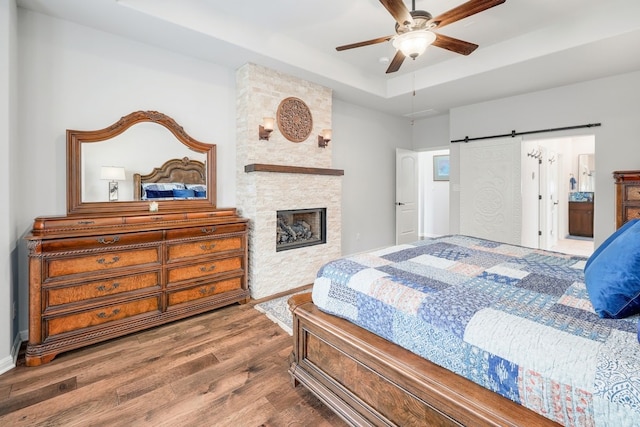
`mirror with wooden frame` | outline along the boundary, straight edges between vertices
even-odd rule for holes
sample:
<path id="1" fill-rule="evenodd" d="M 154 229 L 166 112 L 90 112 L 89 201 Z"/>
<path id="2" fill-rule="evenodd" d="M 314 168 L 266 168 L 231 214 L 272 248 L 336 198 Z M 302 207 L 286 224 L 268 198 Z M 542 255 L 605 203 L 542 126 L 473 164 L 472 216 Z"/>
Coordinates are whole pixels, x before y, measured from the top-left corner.
<path id="1" fill-rule="evenodd" d="M 156 111 L 137 111 L 123 117 L 115 123 L 103 129 L 89 131 L 67 130 L 67 211 L 69 215 L 120 215 L 156 212 L 161 213 L 208 210 L 216 208 L 216 145 L 201 142 L 191 137 L 170 117 Z"/>

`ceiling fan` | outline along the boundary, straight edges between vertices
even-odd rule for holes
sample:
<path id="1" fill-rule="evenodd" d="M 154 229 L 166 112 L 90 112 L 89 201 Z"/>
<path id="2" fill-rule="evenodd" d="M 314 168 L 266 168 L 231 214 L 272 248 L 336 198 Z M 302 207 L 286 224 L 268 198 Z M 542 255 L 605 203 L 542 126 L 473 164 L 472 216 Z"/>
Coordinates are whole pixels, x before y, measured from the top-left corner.
<path id="1" fill-rule="evenodd" d="M 463 55 L 470 55 L 479 45 L 433 32 L 433 31 L 460 20 L 501 4 L 507 0 L 470 0 L 434 18 L 430 13 L 422 10 L 415 10 L 415 0 L 412 0 L 412 8 L 410 12 L 401 0 L 379 0 L 396 21 L 395 28 L 396 34 L 356 43 L 340 46 L 335 49 L 339 51 L 381 43 L 391 40 L 397 51 L 385 73 L 392 73 L 398 71 L 404 60 L 408 56 L 414 59 L 424 52 L 430 44 Z"/>

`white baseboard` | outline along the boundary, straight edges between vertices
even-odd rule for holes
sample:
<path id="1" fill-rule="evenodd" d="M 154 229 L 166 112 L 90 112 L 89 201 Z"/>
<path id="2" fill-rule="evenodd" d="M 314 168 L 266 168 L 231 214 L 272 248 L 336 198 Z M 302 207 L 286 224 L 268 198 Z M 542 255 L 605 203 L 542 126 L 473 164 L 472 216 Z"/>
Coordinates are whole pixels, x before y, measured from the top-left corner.
<path id="1" fill-rule="evenodd" d="M 0 375 L 14 368 L 15 368 L 15 358 L 13 355 L 9 355 L 0 361 Z"/>

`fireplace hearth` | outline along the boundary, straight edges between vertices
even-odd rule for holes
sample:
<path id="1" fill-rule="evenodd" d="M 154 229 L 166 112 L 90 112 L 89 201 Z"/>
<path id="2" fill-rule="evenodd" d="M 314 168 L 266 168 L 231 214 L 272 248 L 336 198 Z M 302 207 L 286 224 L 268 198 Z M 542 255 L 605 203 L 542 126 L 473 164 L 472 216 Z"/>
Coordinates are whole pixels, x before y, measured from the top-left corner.
<path id="1" fill-rule="evenodd" d="M 276 242 L 276 251 L 281 251 L 326 243 L 326 208 L 313 208 L 315 209 L 281 210 L 276 212 L 277 217 Z"/>

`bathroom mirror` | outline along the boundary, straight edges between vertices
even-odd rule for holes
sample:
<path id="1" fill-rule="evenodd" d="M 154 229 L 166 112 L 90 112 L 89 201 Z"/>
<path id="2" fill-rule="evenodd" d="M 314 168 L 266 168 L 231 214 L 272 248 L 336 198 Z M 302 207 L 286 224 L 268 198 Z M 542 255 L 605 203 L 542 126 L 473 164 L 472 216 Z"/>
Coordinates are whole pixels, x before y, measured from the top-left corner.
<path id="1" fill-rule="evenodd" d="M 123 117 L 118 121 L 105 129 L 89 131 L 67 130 L 67 214 L 107 214 L 148 213 L 150 203 L 154 201 L 158 203 L 157 212 L 168 212 L 215 209 L 216 205 L 215 145 L 203 143 L 192 138 L 172 118 L 156 111 L 137 111 Z M 134 175 L 152 174 L 166 164 L 179 159 L 179 164 L 203 164 L 202 177 L 197 180 L 207 191 L 199 193 L 199 197 L 163 197 L 156 200 L 147 199 L 142 191 L 134 189 Z"/>
<path id="2" fill-rule="evenodd" d="M 595 161 L 594 154 L 579 154 L 578 157 L 578 191 L 590 192 L 594 191 L 595 171 Z"/>

